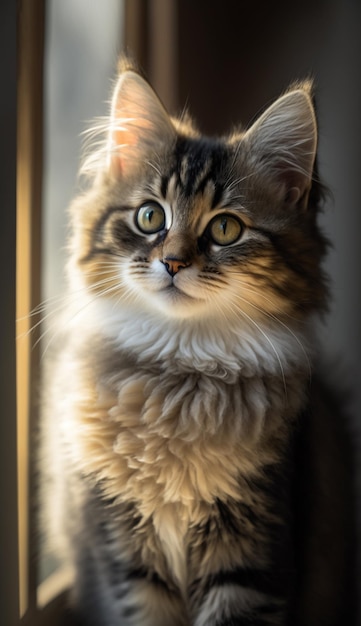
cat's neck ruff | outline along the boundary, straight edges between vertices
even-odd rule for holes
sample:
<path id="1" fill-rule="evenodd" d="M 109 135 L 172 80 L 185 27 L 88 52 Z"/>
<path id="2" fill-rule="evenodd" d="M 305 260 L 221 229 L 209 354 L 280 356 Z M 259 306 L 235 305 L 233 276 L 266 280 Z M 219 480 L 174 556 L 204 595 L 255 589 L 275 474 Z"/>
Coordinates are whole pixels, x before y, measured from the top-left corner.
<path id="1" fill-rule="evenodd" d="M 269 375 L 277 377 L 283 377 L 296 371 L 310 374 L 312 355 L 315 343 L 313 319 L 303 323 L 302 327 L 267 317 L 264 323 L 241 317 L 228 321 L 210 316 L 206 319 L 192 319 L 178 320 L 162 316 L 158 313 L 130 307 L 116 307 L 105 300 L 98 299 L 88 303 L 81 315 L 76 317 L 76 327 L 80 324 L 83 332 L 87 326 L 90 333 L 96 333 L 111 343 L 115 351 L 122 351 L 132 354 L 141 366 L 166 368 L 174 373 L 199 372 L 232 382 L 240 376 L 245 377 Z"/>

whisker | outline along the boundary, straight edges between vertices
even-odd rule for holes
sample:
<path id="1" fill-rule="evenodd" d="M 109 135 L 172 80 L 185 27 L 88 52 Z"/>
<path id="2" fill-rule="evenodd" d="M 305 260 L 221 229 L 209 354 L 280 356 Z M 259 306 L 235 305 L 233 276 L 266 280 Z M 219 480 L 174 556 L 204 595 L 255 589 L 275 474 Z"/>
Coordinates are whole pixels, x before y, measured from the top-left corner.
<path id="1" fill-rule="evenodd" d="M 69 291 L 60 295 L 45 300 L 32 310 L 29 314 L 18 319 L 19 323 L 24 320 L 40 315 L 42 317 L 25 332 L 17 335 L 17 338 L 20 340 L 32 334 L 40 326 L 46 324 L 50 320 L 54 320 L 44 331 L 32 346 L 32 350 L 37 346 L 52 329 L 59 319 L 62 314 L 71 309 L 73 304 L 76 304 L 77 299 L 82 296 L 83 293 L 99 287 L 108 285 L 118 278 L 114 274 L 108 276 L 102 277 L 101 280 L 94 282 L 91 286 L 85 285 L 75 291 Z M 101 272 L 97 272 L 94 276 L 103 274 Z M 119 289 L 119 282 L 115 287 Z M 110 272 L 104 272 L 104 274 L 110 274 Z M 59 306 L 54 306 L 56 304 Z"/>
<path id="2" fill-rule="evenodd" d="M 247 299 L 242 297 L 238 294 L 234 294 L 235 297 L 258 311 L 263 315 L 273 320 L 278 324 L 287 330 L 288 333 L 292 336 L 299 346 L 305 358 L 308 368 L 309 378 L 311 381 L 312 375 L 311 362 L 304 346 L 297 335 L 292 331 L 292 329 L 275 315 L 263 309 Z"/>
<path id="3" fill-rule="evenodd" d="M 265 339 L 271 347 L 274 353 L 278 363 L 280 369 L 285 395 L 285 400 L 287 404 L 288 395 L 286 380 L 284 369 L 281 359 L 277 350 L 273 342 L 259 324 L 249 315 L 244 311 L 242 309 L 236 308 L 234 303 L 227 302 L 227 306 L 232 313 L 240 314 L 252 324 L 260 333 Z"/>
<path id="4" fill-rule="evenodd" d="M 147 161 L 147 163 L 150 167 L 154 169 L 160 178 L 162 178 L 162 174 L 160 170 L 153 162 L 149 161 Z"/>
<path id="5" fill-rule="evenodd" d="M 69 302 L 71 302 L 72 298 L 77 297 L 80 292 L 86 291 L 90 287 L 85 286 L 74 291 L 66 290 L 64 293 L 49 297 L 43 300 L 25 315 L 19 316 L 16 320 L 17 324 L 34 316 L 41 315 L 56 304 L 60 303 L 62 305 L 52 312 L 55 313 L 63 308 L 67 307 Z M 96 273 L 92 272 L 84 272 L 83 276 L 100 276 L 110 274 L 111 268 L 115 268 L 119 269 L 119 263 L 114 262 L 110 262 L 102 265 L 108 265 L 110 269 L 105 269 L 102 272 L 98 271 Z M 51 314 L 50 312 L 46 317 Z M 46 319 L 44 316 L 42 319 Z"/>
<path id="6" fill-rule="evenodd" d="M 256 295 L 272 305 L 272 308 L 276 308 L 273 300 L 265 295 L 261 290 L 252 289 L 247 282 L 244 279 L 239 282 L 240 288 Z M 297 321 L 295 317 L 294 317 L 288 313 L 282 311 L 281 309 L 277 308 L 276 310 L 284 316 L 290 319 L 290 320 Z"/>
<path id="7" fill-rule="evenodd" d="M 67 321 L 70 323 L 84 311 L 89 305 L 93 303 L 99 298 L 109 294 L 114 291 L 119 290 L 119 283 L 110 287 L 108 287 L 102 291 L 96 294 L 94 298 L 86 301 L 83 306 L 78 309 Z M 59 328 L 53 335 L 43 350 L 41 359 L 43 359 L 49 348 L 51 344 L 55 339 L 62 332 L 62 328 Z M 35 343 L 33 347 L 35 348 L 38 343 L 43 340 L 45 336 L 52 329 L 47 329 L 38 339 Z"/>

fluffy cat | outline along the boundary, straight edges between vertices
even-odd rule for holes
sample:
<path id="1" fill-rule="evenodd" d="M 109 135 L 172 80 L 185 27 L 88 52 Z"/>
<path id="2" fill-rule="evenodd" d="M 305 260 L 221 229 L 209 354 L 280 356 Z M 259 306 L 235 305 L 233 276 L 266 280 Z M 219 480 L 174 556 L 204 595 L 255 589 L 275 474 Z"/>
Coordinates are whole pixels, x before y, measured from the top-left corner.
<path id="1" fill-rule="evenodd" d="M 76 294 L 76 305 L 67 324 L 52 375 L 51 392 L 46 409 L 55 482 L 50 500 L 54 536 L 63 538 L 61 551 L 76 569 L 72 605 L 82 624 L 98 626 L 203 626 L 330 625 L 351 623 L 351 602 L 347 596 L 351 583 L 351 520 L 342 430 L 335 405 L 317 374 L 317 321 L 327 308 L 327 287 L 321 264 L 328 245 L 316 222 L 322 193 L 316 170 L 317 128 L 310 80 L 293 85 L 246 130 L 238 129 L 225 138 L 204 138 L 188 118 L 171 119 L 147 82 L 128 63 L 124 63 L 114 90 L 109 119 L 104 123 L 104 140 L 96 144 L 82 167 L 91 182 L 70 208 L 72 233 L 68 269 L 70 292 Z"/>

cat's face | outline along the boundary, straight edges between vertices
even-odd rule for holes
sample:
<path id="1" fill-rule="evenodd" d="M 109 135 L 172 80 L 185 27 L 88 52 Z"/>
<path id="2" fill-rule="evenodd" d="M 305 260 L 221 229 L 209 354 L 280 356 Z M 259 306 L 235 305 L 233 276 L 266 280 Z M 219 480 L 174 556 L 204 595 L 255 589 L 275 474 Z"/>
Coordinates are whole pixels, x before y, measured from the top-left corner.
<path id="1" fill-rule="evenodd" d="M 73 209 L 75 228 L 73 248 L 76 267 L 92 294 L 111 300 L 115 306 L 161 312 L 168 318 L 216 318 L 222 324 L 232 319 L 301 317 L 322 306 L 325 296 L 320 264 L 325 243 L 317 229 L 314 210 L 309 201 L 316 147 L 316 127 L 308 87 L 289 92 L 273 105 L 249 131 L 225 139 L 213 140 L 200 137 L 190 125 L 171 120 L 147 84 L 136 74 L 129 72 L 120 78 L 114 97 L 105 156 L 91 191 L 81 199 Z"/>

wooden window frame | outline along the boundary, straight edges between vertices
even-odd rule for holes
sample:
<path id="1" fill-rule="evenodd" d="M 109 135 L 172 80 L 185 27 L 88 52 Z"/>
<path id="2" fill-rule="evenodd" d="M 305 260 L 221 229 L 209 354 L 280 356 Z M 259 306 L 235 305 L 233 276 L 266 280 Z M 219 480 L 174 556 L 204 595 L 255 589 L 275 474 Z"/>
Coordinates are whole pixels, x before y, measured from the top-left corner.
<path id="1" fill-rule="evenodd" d="M 16 441 L 15 330 L 15 275 L 16 267 L 15 254 L 16 224 L 16 44 L 16 5 L 10 0 L 4 0 L 1 9 L 1 21 L 0 53 L 2 94 L 0 104 L 0 124 L 1 128 L 0 159 L 1 166 L 0 175 L 1 182 L 0 187 L 1 223 L 0 234 L 0 292 L 1 296 L 0 317 L 0 393 L 1 405 L 0 428 L 0 591 L 1 623 L 11 626 L 17 623 L 18 609 L 18 558 L 17 523 L 17 486 Z"/>
<path id="2" fill-rule="evenodd" d="M 18 537 L 18 617 L 16 622 L 24 626 L 45 626 L 51 622 L 54 626 L 69 625 L 69 617 L 65 615 L 66 595 L 66 578 L 62 577 L 62 572 L 56 577 L 56 586 L 52 578 L 39 585 L 38 530 L 36 526 L 37 516 L 34 504 L 36 497 L 36 456 L 35 452 L 39 402 L 38 398 L 40 375 L 39 318 L 28 313 L 35 310 L 41 302 L 41 264 L 43 148 L 44 113 L 43 101 L 45 22 L 45 0 L 21 0 L 18 4 L 17 27 L 17 134 L 16 211 L 17 217 L 16 240 L 16 316 L 17 322 L 16 367 L 17 397 L 17 455 L 18 496 L 17 503 Z"/>
<path id="3" fill-rule="evenodd" d="M 59 595 L 43 608 L 39 608 L 37 594 L 39 576 L 38 569 L 36 514 L 34 510 L 32 494 L 36 493 L 34 451 L 38 415 L 39 363 L 39 326 L 29 333 L 39 320 L 28 314 L 38 306 L 41 300 L 41 235 L 42 201 L 43 137 L 43 78 L 45 23 L 45 0 L 21 0 L 18 5 L 17 72 L 18 79 L 17 102 L 17 173 L 16 290 L 17 344 L 16 350 L 17 408 L 18 530 L 19 582 L 19 618 L 23 626 L 48 624 L 50 619 L 53 624 L 62 624 L 62 613 L 60 609 L 64 604 L 64 597 Z"/>

